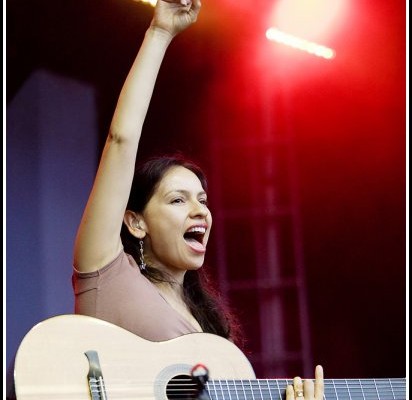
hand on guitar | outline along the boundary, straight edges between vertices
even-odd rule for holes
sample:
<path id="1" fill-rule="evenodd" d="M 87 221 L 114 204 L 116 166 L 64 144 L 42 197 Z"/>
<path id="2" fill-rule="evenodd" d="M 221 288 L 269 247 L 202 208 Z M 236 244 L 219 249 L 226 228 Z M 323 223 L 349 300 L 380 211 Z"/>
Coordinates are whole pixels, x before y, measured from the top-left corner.
<path id="1" fill-rule="evenodd" d="M 286 400 L 322 400 L 324 395 L 323 369 L 319 364 L 315 370 L 315 382 L 309 379 L 302 380 L 300 377 L 295 377 L 293 380 L 293 385 L 288 385 L 286 391 Z"/>

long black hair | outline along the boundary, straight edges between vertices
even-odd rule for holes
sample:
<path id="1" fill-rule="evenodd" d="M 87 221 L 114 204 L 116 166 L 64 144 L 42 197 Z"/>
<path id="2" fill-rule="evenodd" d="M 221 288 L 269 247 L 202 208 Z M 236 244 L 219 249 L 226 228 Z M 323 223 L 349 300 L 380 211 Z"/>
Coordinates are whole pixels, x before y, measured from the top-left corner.
<path id="1" fill-rule="evenodd" d="M 199 323 L 204 332 L 216 334 L 231 340 L 241 347 L 242 343 L 239 324 L 225 301 L 215 288 L 215 284 L 204 268 L 186 271 L 183 283 L 184 300 L 192 314 Z M 186 158 L 181 153 L 150 158 L 136 167 L 127 209 L 135 212 L 142 213 L 166 172 L 172 167 L 181 166 L 193 172 L 199 179 L 204 190 L 207 191 L 207 181 L 205 175 L 199 166 Z M 125 252 L 131 255 L 139 265 L 140 260 L 139 241 L 129 231 L 124 223 L 121 232 L 121 237 Z M 153 266 L 148 265 L 141 271 L 152 283 L 166 282 L 173 283 L 163 272 Z"/>

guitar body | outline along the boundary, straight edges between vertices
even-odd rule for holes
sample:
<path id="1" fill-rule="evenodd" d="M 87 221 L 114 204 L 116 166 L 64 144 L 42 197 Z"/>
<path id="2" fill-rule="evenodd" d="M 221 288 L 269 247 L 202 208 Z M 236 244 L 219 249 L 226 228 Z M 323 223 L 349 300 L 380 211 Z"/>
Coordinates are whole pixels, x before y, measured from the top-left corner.
<path id="1" fill-rule="evenodd" d="M 206 333 L 188 334 L 172 340 L 161 342 L 150 342 L 110 323 L 90 317 L 78 315 L 61 315 L 46 320 L 33 327 L 24 338 L 16 354 L 14 375 L 17 400 L 71 399 L 76 400 L 102 400 L 125 399 L 155 400 L 284 400 L 286 385 L 293 382 L 289 379 L 256 379 L 251 364 L 239 348 L 229 341 L 218 336 Z M 406 400 L 406 378 L 401 378 L 379 379 L 324 379 L 325 400 Z M 193 367 L 200 364 L 207 368 L 209 380 L 204 380 L 201 372 L 206 370 L 202 367 L 195 370 L 200 375 L 192 374 Z"/>
<path id="2" fill-rule="evenodd" d="M 90 317 L 79 315 L 60 315 L 46 320 L 33 327 L 22 341 L 16 355 L 15 366 L 15 385 L 17 400 L 66 399 L 91 399 L 87 378 L 90 366 L 85 352 L 92 350 L 97 352 L 106 390 L 107 399 L 167 400 L 165 387 L 173 377 L 181 375 L 190 375 L 191 368 L 200 362 L 209 369 L 209 379 L 227 378 L 232 379 L 255 379 L 252 367 L 240 349 L 229 341 L 216 335 L 204 333 L 188 334 L 175 339 L 163 342 L 150 342 L 110 323 Z"/>

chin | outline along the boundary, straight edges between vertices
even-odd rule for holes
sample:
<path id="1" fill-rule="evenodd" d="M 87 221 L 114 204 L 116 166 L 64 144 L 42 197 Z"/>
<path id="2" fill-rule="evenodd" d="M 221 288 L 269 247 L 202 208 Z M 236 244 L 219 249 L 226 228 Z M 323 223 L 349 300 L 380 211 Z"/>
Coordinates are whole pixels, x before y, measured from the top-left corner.
<path id="1" fill-rule="evenodd" d="M 203 265 L 204 264 L 204 260 L 200 261 L 202 262 L 192 263 L 187 264 L 186 269 L 189 270 L 196 270 L 200 269 Z"/>

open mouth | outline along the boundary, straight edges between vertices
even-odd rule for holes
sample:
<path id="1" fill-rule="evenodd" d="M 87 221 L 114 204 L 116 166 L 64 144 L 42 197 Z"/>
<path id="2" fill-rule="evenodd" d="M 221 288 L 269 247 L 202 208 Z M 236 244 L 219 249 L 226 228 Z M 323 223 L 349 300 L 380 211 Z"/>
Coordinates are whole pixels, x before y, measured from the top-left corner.
<path id="1" fill-rule="evenodd" d="M 197 226 L 193 227 L 192 227 L 185 232 L 183 236 L 186 242 L 196 242 L 202 244 L 203 244 L 203 239 L 205 235 L 206 231 L 206 227 Z"/>

